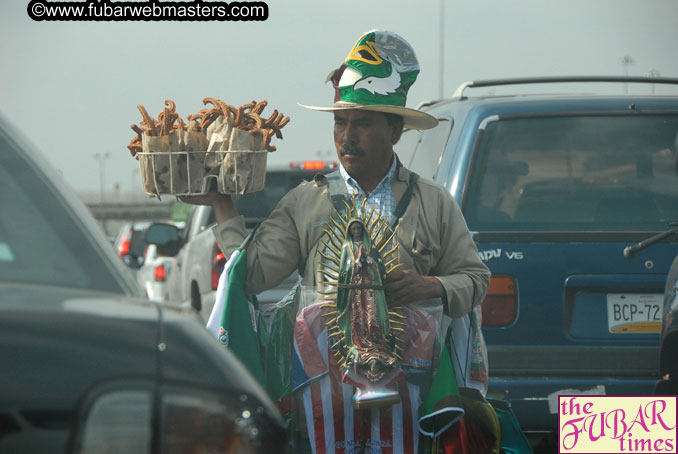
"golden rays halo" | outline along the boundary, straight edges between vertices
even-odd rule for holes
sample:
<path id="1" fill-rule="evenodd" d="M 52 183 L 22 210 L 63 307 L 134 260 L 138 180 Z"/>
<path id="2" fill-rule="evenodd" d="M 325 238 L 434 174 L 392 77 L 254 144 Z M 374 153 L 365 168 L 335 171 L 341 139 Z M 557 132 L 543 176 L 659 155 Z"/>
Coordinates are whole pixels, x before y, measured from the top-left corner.
<path id="1" fill-rule="evenodd" d="M 383 218 L 377 210 L 368 205 L 366 197 L 357 198 L 355 194 L 342 201 L 346 210 L 342 212 L 334 208 L 328 226 L 323 231 L 319 253 L 322 259 L 317 270 L 318 300 L 327 311 L 322 314 L 326 319 L 330 348 L 336 350 L 335 355 L 341 368 L 350 367 L 349 351 L 346 340 L 346 336 L 339 326 L 336 302 L 337 297 L 341 252 L 347 233 L 350 220 L 359 219 L 366 228 L 373 249 L 377 251 L 378 259 L 383 265 L 387 275 L 402 267 L 400 260 L 397 235 L 398 225 L 392 229 L 387 220 Z M 390 306 L 388 311 L 390 327 L 390 334 L 393 353 L 400 361 L 405 348 L 405 342 L 401 336 L 405 334 L 406 319 L 402 306 Z"/>

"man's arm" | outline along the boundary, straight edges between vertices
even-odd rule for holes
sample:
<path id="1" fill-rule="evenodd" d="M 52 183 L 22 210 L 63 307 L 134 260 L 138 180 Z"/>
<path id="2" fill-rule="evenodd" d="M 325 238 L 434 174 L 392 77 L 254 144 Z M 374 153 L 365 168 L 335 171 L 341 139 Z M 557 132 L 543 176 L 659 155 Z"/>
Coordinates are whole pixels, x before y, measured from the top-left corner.
<path id="1" fill-rule="evenodd" d="M 481 260 L 460 208 L 455 199 L 446 191 L 441 208 L 442 225 L 440 257 L 438 263 L 432 269 L 430 274 L 436 277 L 444 287 L 447 303 L 444 311 L 453 318 L 464 316 L 481 304 L 485 297 L 489 283 L 491 273 L 485 264 Z"/>
<path id="2" fill-rule="evenodd" d="M 431 193 L 421 195 L 425 198 L 427 214 L 426 218 L 439 223 L 438 237 L 433 241 L 439 246 L 437 263 L 432 264 L 425 276 L 412 269 L 397 270 L 386 277 L 386 290 L 389 304 L 406 304 L 410 302 L 440 297 L 444 304 L 444 309 L 447 314 L 456 318 L 467 314 L 483 301 L 489 282 L 490 272 L 478 256 L 477 249 L 469 232 L 462 214 L 456 202 L 447 192 L 437 197 L 438 204 L 434 203 L 435 199 L 431 197 Z"/>

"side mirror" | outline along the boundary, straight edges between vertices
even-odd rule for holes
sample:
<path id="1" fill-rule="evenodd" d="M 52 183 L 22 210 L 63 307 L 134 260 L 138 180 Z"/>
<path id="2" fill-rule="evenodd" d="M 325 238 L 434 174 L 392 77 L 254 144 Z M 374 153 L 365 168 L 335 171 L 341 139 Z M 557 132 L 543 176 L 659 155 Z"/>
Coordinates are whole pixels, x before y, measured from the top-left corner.
<path id="1" fill-rule="evenodd" d="M 158 223 L 153 223 L 147 230 L 145 236 L 145 241 L 148 243 L 157 245 L 159 247 L 164 247 L 176 244 L 181 241 L 181 234 L 179 229 L 174 225 Z"/>

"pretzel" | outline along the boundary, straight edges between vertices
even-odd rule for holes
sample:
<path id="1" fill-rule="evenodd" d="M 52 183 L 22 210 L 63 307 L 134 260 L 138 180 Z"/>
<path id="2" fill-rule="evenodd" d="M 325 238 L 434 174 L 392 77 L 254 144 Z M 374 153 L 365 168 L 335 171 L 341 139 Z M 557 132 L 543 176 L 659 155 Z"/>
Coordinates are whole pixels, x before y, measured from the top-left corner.
<path id="1" fill-rule="evenodd" d="M 261 117 L 257 114 L 253 112 L 245 113 L 244 129 L 259 129 L 263 127 L 263 121 Z"/>
<path id="2" fill-rule="evenodd" d="M 251 134 L 261 134 L 263 139 L 264 148 L 268 151 L 275 151 L 278 149 L 274 146 L 270 145 L 270 141 L 272 132 L 272 130 L 267 128 L 257 128 L 250 131 Z"/>
<path id="3" fill-rule="evenodd" d="M 276 151 L 276 147 L 270 144 L 273 135 L 282 140 L 281 129 L 289 123 L 290 119 L 276 109 L 268 118 L 261 117 L 262 113 L 268 104 L 266 100 L 257 101 L 253 100 L 236 108 L 217 98 L 207 97 L 202 100 L 205 106 L 209 105 L 213 107 L 204 107 L 194 114 L 187 116 L 187 124 L 176 112 L 176 105 L 173 100 L 166 99 L 164 108 L 158 115 L 158 120 L 152 118 L 141 103 L 137 107 L 143 118 L 139 127 L 135 124 L 129 126 L 136 134 L 127 147 L 133 157 L 142 150 L 142 137 L 144 133 L 150 136 L 164 136 L 178 131 L 205 132 L 209 126 L 220 117 L 232 120 L 233 127 L 246 131 L 252 134 L 260 134 L 263 140 L 264 148 L 269 151 Z"/>
<path id="4" fill-rule="evenodd" d="M 136 132 L 140 140 L 143 132 L 144 131 L 135 124 L 131 125 L 130 128 Z"/>
<path id="5" fill-rule="evenodd" d="M 237 110 L 234 121 L 234 127 L 238 127 L 242 118 L 243 113 L 245 109 L 245 108 L 244 104 L 243 106 L 240 106 Z"/>
<path id="6" fill-rule="evenodd" d="M 129 149 L 130 153 L 132 156 L 137 158 L 138 159 L 135 155 L 140 152 L 142 151 L 142 147 L 141 143 L 142 143 L 140 135 L 137 135 L 132 139 L 127 147 Z M 136 124 L 131 126 L 136 127 Z"/>
<path id="7" fill-rule="evenodd" d="M 145 123 L 148 129 L 148 135 L 154 136 L 157 135 L 157 131 L 154 120 L 149 115 L 143 105 L 141 104 L 137 106 L 144 120 L 142 123 L 143 124 Z"/>
<path id="8" fill-rule="evenodd" d="M 274 109 L 273 113 L 269 118 L 264 121 L 264 123 L 266 127 L 270 127 L 278 116 L 278 110 L 276 109 Z"/>
<path id="9" fill-rule="evenodd" d="M 206 130 L 209 125 L 213 122 L 220 116 L 222 115 L 221 110 L 217 108 L 213 108 L 206 111 L 203 115 L 201 119 L 201 126 L 203 130 Z"/>
<path id="10" fill-rule="evenodd" d="M 255 104 L 255 106 L 251 109 L 253 114 L 254 113 L 260 115 L 268 103 L 266 100 L 262 100 L 261 102 Z"/>

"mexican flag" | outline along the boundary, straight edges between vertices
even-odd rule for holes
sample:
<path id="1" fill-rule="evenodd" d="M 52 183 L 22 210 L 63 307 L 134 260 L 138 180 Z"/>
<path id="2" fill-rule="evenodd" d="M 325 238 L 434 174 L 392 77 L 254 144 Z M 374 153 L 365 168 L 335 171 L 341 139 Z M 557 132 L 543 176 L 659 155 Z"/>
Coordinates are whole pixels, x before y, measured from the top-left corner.
<path id="1" fill-rule="evenodd" d="M 247 252 L 246 247 L 242 246 L 231 255 L 225 266 L 218 283 L 215 304 L 211 313 L 206 327 L 213 336 L 232 351 L 261 385 L 265 386 L 265 377 L 260 354 L 260 338 L 263 334 L 264 325 L 260 320 L 258 305 L 255 297 L 249 297 L 245 292 L 244 288 L 247 276 Z"/>
<path id="2" fill-rule="evenodd" d="M 434 373 L 431 388 L 420 409 L 419 429 L 421 433 L 431 438 L 437 438 L 462 418 L 464 412 L 455 373 L 447 347 L 443 341 L 443 346 L 438 367 Z"/>

